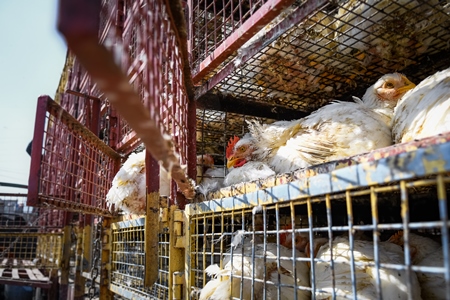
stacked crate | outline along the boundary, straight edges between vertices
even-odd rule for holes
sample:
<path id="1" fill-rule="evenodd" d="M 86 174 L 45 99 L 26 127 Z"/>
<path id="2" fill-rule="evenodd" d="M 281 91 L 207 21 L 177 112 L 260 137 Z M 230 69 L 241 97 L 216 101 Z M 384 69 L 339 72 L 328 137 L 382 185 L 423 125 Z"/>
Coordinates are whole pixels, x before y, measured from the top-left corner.
<path id="1" fill-rule="evenodd" d="M 60 268 L 62 257 L 64 214 L 50 209 L 42 209 L 30 207 L 25 205 L 27 198 L 25 194 L 9 194 L 1 193 L 0 197 L 2 205 L 2 210 L 0 214 L 0 282 L 3 284 L 20 285 L 27 285 L 35 287 L 48 288 L 52 287 L 52 283 L 55 279 L 57 270 Z"/>
<path id="2" fill-rule="evenodd" d="M 336 271 L 343 268 L 334 260 L 291 255 L 274 259 L 278 267 L 287 261 L 293 267 L 309 263 L 311 284 L 277 283 L 277 279 L 268 277 L 270 268 L 266 265 L 264 279 L 240 269 L 242 259 L 260 269 L 262 259 L 270 261 L 268 252 L 265 257 L 257 250 L 270 243 L 279 243 L 286 233 L 311 240 L 326 238 L 324 249 L 337 237 L 347 237 L 350 244 L 348 275 L 351 281 L 349 295 L 357 289 L 356 270 L 374 265 L 379 277 L 384 268 L 407 273 L 406 288 L 412 299 L 419 297 L 414 292 L 414 273 L 424 272 L 443 278 L 448 300 L 450 296 L 448 238 L 448 158 L 449 135 L 445 134 L 418 141 L 397 145 L 367 154 L 328 163 L 258 181 L 227 187 L 208 195 L 208 200 L 186 206 L 186 214 L 188 219 L 186 260 L 188 264 L 185 296 L 194 300 L 206 284 L 215 279 L 204 270 L 215 263 L 220 268 L 230 268 L 230 258 L 236 260 L 232 276 L 237 281 L 232 290 L 233 297 L 260 296 L 270 290 L 285 291 L 285 296 L 294 299 L 294 290 L 310 292 L 318 299 L 330 299 L 339 295 Z M 223 160 L 227 141 L 234 135 L 242 136 L 247 130 L 244 120 L 255 119 L 267 124 L 274 120 L 299 119 L 335 99 L 351 101 L 351 96 L 362 96 L 366 88 L 385 73 L 400 72 L 416 83 L 433 74 L 450 66 L 446 39 L 450 38 L 448 4 L 443 2 L 393 1 L 194 1 L 189 2 L 191 63 L 198 107 L 197 136 L 197 149 L 219 154 Z M 442 244 L 440 265 L 415 266 L 407 254 L 400 264 L 388 266 L 377 255 L 382 243 L 402 230 L 404 235 L 419 234 Z M 370 263 L 358 261 L 359 253 L 354 242 L 361 239 L 373 242 L 374 260 Z M 384 287 L 377 280 L 374 298 L 380 298 Z M 324 278 L 324 264 L 330 279 L 327 289 L 319 280 Z M 405 243 L 404 252 L 415 251 L 413 244 Z M 224 120 L 225 126 L 218 126 L 214 119 Z M 229 273 L 224 272 L 220 280 L 229 280 Z M 197 201 L 206 200 L 202 194 Z M 310 252 L 315 252 L 312 242 Z M 426 16 L 418 11 L 427 11 Z"/>
<path id="3" fill-rule="evenodd" d="M 174 190 L 168 199 L 162 199 L 160 228 L 148 228 L 149 220 L 141 216 L 128 220 L 114 219 L 105 202 L 105 196 L 123 158 L 140 148 L 141 142 L 132 129 L 114 110 L 106 97 L 77 60 L 68 54 L 67 81 L 57 104 L 45 97 L 40 99 L 33 150 L 33 162 L 28 203 L 93 216 L 80 219 L 80 226 L 94 226 L 101 216 L 108 220 L 104 231 L 110 245 L 111 256 L 105 255 L 97 267 L 111 270 L 101 274 L 101 285 L 114 293 L 116 297 L 162 299 L 195 299 L 206 283 L 212 279 L 204 269 L 213 263 L 222 267 L 239 244 L 251 241 L 248 253 L 234 253 L 238 260 L 244 255 L 254 263 L 260 260 L 255 245 L 278 244 L 284 234 L 330 241 L 339 236 L 348 236 L 351 245 L 361 237 L 374 243 L 374 264 L 378 278 L 382 267 L 407 273 L 407 288 L 411 295 L 413 271 L 443 274 L 449 300 L 450 286 L 447 195 L 449 178 L 449 134 L 379 150 L 372 153 L 325 164 L 263 180 L 235 185 L 206 195 L 200 193 L 183 211 L 172 205 L 177 203 L 182 210 L 186 199 Z M 245 121 L 256 119 L 264 123 L 304 117 L 335 99 L 351 101 L 351 96 L 362 96 L 363 91 L 383 74 L 397 71 L 403 73 L 415 83 L 450 65 L 447 41 L 450 37 L 448 7 L 446 1 L 307 1 L 279 0 L 246 1 L 224 0 L 191 0 L 187 2 L 108 0 L 102 2 L 99 17 L 99 40 L 110 51 L 154 120 L 160 125 L 161 133 L 170 135 L 181 162 L 192 179 L 195 173 L 195 154 L 211 154 L 217 166 L 225 167 L 225 148 L 230 137 L 244 135 L 248 130 Z M 399 230 L 426 235 L 442 244 L 445 264 L 435 268 L 414 266 L 408 256 L 401 264 L 386 266 L 376 254 L 380 244 Z M 240 283 L 233 295 L 258 294 L 257 288 L 281 290 L 290 288 L 309 292 L 318 297 L 334 297 L 336 283 L 326 290 L 318 286 L 317 266 L 324 262 L 310 257 L 283 257 L 278 254 L 274 263 L 279 268 L 284 260 L 294 266 L 309 263 L 311 284 L 282 286 L 277 281 L 233 274 Z M 147 171 L 147 191 L 158 191 L 158 165 Z M 356 291 L 355 270 L 361 266 L 352 247 L 351 258 L 348 265 L 353 287 Z M 159 237 L 158 249 L 149 252 L 147 235 L 157 230 Z M 149 285 L 147 273 L 158 260 L 156 284 Z M 187 16 L 187 29 L 178 19 L 182 5 Z M 335 267 L 335 261 L 324 261 L 331 270 Z M 378 280 L 376 298 L 383 291 Z M 411 247 L 407 242 L 404 248 L 407 254 Z M 190 55 L 187 66 L 186 47 Z M 314 253 L 313 242 L 308 250 Z"/>

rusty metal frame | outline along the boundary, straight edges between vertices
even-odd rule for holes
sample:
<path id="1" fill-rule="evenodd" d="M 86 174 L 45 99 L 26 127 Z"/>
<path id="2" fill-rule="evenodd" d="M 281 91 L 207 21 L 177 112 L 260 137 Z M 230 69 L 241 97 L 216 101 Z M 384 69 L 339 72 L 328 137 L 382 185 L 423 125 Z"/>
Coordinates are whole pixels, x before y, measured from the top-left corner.
<path id="1" fill-rule="evenodd" d="M 188 199 L 192 199 L 195 193 L 192 182 L 186 174 L 185 168 L 181 166 L 172 140 L 164 137 L 157 123 L 151 118 L 150 113 L 142 104 L 140 98 L 129 83 L 128 78 L 116 64 L 112 53 L 98 42 L 100 1 L 59 0 L 58 30 L 64 35 L 69 48 L 78 58 L 89 74 L 104 92 L 117 111 L 128 123 L 145 144 L 147 149 L 155 159 L 162 162 L 163 167 L 169 171 L 181 191 Z"/>
<path id="2" fill-rule="evenodd" d="M 283 208 L 287 220 L 291 219 L 292 233 L 309 233 L 310 241 L 319 235 L 328 237 L 328 243 L 331 250 L 333 244 L 332 240 L 336 233 L 348 233 L 350 250 L 348 266 L 351 273 L 353 295 L 357 292 L 355 269 L 369 265 L 377 269 L 375 278 L 378 299 L 382 292 L 380 269 L 405 271 L 405 287 L 412 292 L 411 280 L 414 272 L 428 272 L 440 274 L 444 276 L 447 295 L 450 294 L 449 244 L 448 229 L 450 225 L 448 215 L 448 192 L 450 185 L 450 141 L 446 140 L 449 134 L 418 141 L 423 146 L 413 150 L 410 143 L 409 151 L 374 160 L 352 165 L 323 174 L 317 174 L 271 188 L 261 189 L 254 185 L 248 187 L 247 193 L 186 206 L 186 215 L 188 219 L 186 260 L 189 264 L 186 270 L 186 294 L 196 288 L 201 288 L 196 280 L 203 276 L 203 286 L 207 278 L 203 271 L 208 264 L 222 262 L 223 255 L 233 255 L 233 250 L 226 250 L 222 243 L 224 238 L 230 241 L 237 230 L 247 230 L 244 235 L 255 240 L 255 236 L 264 237 L 264 246 L 267 242 L 266 237 L 268 233 L 277 235 L 278 245 L 282 222 L 278 212 Z M 408 235 L 411 230 L 440 230 L 443 252 L 443 265 L 434 267 L 417 265 L 412 265 Z M 379 255 L 382 231 L 388 232 L 404 230 L 404 261 L 400 263 L 385 263 Z M 334 259 L 324 261 L 328 264 L 331 273 L 330 290 L 320 289 L 315 282 L 316 274 L 315 263 L 324 262 L 322 258 L 300 258 L 296 261 L 308 261 L 311 266 L 311 288 L 301 288 L 294 285 L 295 289 L 327 294 L 331 297 L 336 297 Z M 369 263 L 356 260 L 355 250 L 356 231 L 367 231 L 373 240 L 373 260 Z M 436 219 L 411 220 L 410 215 L 413 211 L 408 198 L 410 193 L 422 197 L 422 205 L 429 205 L 433 202 L 433 212 Z M 270 208 L 276 215 L 274 229 L 268 230 L 264 227 L 255 230 L 255 207 L 264 217 L 264 225 L 268 224 L 265 212 Z M 371 212 L 363 217 L 369 222 L 361 224 L 355 221 L 360 211 L 356 210 L 355 205 L 363 206 Z M 388 213 L 379 208 L 380 203 L 384 203 L 384 207 L 397 206 L 395 221 L 389 221 Z M 295 206 L 307 212 L 307 227 L 297 223 L 297 217 L 306 218 L 293 212 Z M 342 215 L 342 209 L 334 213 L 333 218 L 339 214 L 345 222 L 340 224 L 332 219 L 332 212 L 337 204 L 346 209 L 347 214 Z M 318 204 L 323 209 L 318 217 L 313 207 L 317 210 Z M 314 253 L 314 243 L 310 242 L 310 253 Z M 430 144 L 431 140 L 441 140 L 442 143 Z M 255 258 L 254 254 L 247 253 L 247 257 Z M 215 248 L 220 240 L 220 250 Z M 252 276 L 244 279 L 255 281 Z M 317 225 L 317 216 L 322 223 Z M 290 216 L 285 212 L 290 209 Z M 430 196 L 430 188 L 434 191 Z M 228 221 L 224 223 L 224 215 Z"/>
<path id="3" fill-rule="evenodd" d="M 232 53 L 238 49 L 261 29 L 272 20 L 284 9 L 291 5 L 295 1 L 291 0 L 270 0 L 264 4 L 234 32 L 226 39 L 210 54 L 200 64 L 198 70 L 194 70 L 193 79 L 194 83 L 198 83 L 211 71 L 217 67 L 227 59 Z"/>
<path id="4" fill-rule="evenodd" d="M 44 179 L 48 180 L 50 178 L 44 178 L 49 174 L 42 174 L 41 164 L 43 161 L 44 156 L 42 152 L 45 134 L 46 130 L 58 130 L 53 122 L 46 124 L 47 114 L 64 124 L 71 133 L 80 135 L 89 144 L 94 146 L 115 162 L 115 168 L 117 169 L 121 156 L 105 144 L 93 133 L 81 124 L 72 116 L 62 108 L 48 96 L 41 96 L 38 100 L 34 137 L 33 135 L 32 160 L 30 168 L 29 187 L 28 194 L 27 205 L 32 206 L 39 206 L 46 205 L 67 210 L 108 215 L 112 214 L 106 207 L 104 201 L 101 208 L 93 204 L 92 194 L 89 194 L 91 198 L 90 203 L 79 203 L 68 200 L 72 198 L 68 195 L 47 195 L 41 191 L 41 180 Z M 76 174 L 76 169 L 75 162 L 69 159 L 75 159 L 73 155 L 66 157 L 67 163 L 70 167 L 71 174 Z M 70 188 L 74 188 L 75 184 L 72 179 Z M 89 183 L 87 186 L 88 191 L 92 188 Z M 47 157 L 48 160 L 51 161 L 51 157 Z M 93 166 L 82 166 L 88 168 Z M 72 151 L 78 147 L 74 147 Z M 80 142 L 75 141 L 76 144 Z"/>
<path id="5" fill-rule="evenodd" d="M 307 17 L 309 15 L 313 13 L 328 3 L 328 0 L 321 0 L 317 1 L 308 1 L 294 11 L 279 23 L 259 37 L 257 41 L 252 44 L 240 55 L 232 60 L 224 67 L 196 90 L 196 99 L 200 98 L 201 96 L 205 94 L 215 86 L 240 67 L 244 65 L 245 63 L 262 49 L 271 43 L 279 37 L 285 32 Z M 194 79 L 196 83 L 203 79 L 196 76 Z M 245 22 L 240 30 L 250 30 L 250 28 L 245 28 Z M 234 49 L 232 52 L 225 51 L 229 55 L 238 49 Z M 204 72 L 211 71 L 211 68 L 205 68 Z M 271 15 L 266 17 L 271 21 L 273 18 Z M 232 34 L 235 35 L 242 33 L 237 32 Z M 224 61 L 218 61 L 221 63 Z M 302 117 L 302 115 L 296 117 Z"/>

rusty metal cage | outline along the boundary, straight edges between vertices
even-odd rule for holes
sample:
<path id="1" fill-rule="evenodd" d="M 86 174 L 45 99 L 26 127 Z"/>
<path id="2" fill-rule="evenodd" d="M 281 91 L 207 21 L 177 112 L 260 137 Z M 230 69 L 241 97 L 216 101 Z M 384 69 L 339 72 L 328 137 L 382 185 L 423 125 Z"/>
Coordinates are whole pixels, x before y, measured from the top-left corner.
<path id="1" fill-rule="evenodd" d="M 171 134 L 175 139 L 176 148 L 184 165 L 187 161 L 187 94 L 184 86 L 182 69 L 184 64 L 176 30 L 164 1 L 124 1 L 113 0 L 109 1 L 102 1 L 102 7 L 100 19 L 100 41 L 117 55 L 116 59 L 130 79 L 129 80 L 154 119 L 159 123 L 162 133 Z M 118 152 L 129 154 L 140 142 L 134 132 L 122 118 L 116 115 L 113 109 L 105 117 L 114 119 L 113 121 L 115 140 L 113 146 Z M 105 107 L 109 108 L 109 104 L 106 100 Z M 154 28 L 161 28 L 155 31 Z"/>
<path id="2" fill-rule="evenodd" d="M 450 279 L 448 226 L 449 162 L 449 141 L 433 144 L 428 139 L 428 145 L 414 151 L 392 155 L 382 159 L 358 164 L 310 177 L 306 176 L 290 183 L 264 189 L 249 187 L 246 193 L 195 204 L 188 205 L 185 210 L 189 220 L 187 260 L 188 264 L 186 293 L 194 300 L 208 282 L 208 289 L 222 281 L 226 281 L 234 299 L 266 296 L 271 299 L 283 296 L 294 299 L 294 289 L 299 299 L 309 299 L 312 292 L 318 300 L 332 297 L 369 297 L 389 299 L 388 293 L 395 293 L 386 277 L 388 273 L 397 278 L 396 284 L 404 290 L 398 294 L 401 299 L 419 299 L 422 292 L 422 299 L 431 299 L 431 293 L 439 293 L 436 299 L 450 298 Z M 429 260 L 418 260 L 417 255 L 424 242 L 437 244 Z M 372 295 L 364 294 L 365 276 L 372 273 Z M 427 278 L 437 281 L 440 288 L 438 292 L 430 290 Z M 209 270 L 211 278 L 205 268 L 214 264 L 218 266 Z M 234 280 L 231 288 L 230 275 Z M 398 230 L 402 232 L 399 239 Z M 417 236 L 424 238 L 418 241 Z"/>
<path id="3" fill-rule="evenodd" d="M 54 208 L 107 215 L 111 214 L 106 205 L 104 199 L 118 165 L 121 156 L 102 142 L 91 132 L 84 127 L 68 113 L 47 96 L 39 97 L 33 144 L 29 188 L 27 204 L 31 206 L 48 206 Z"/>
<path id="4" fill-rule="evenodd" d="M 213 157 L 215 166 L 224 170 L 222 177 L 226 175 L 225 151 L 227 143 L 232 136 L 243 136 L 248 130 L 246 120 L 258 120 L 269 124 L 275 120 L 267 118 L 258 118 L 248 115 L 208 109 L 197 109 L 196 115 L 197 115 L 196 135 L 197 143 L 197 155 L 207 154 Z M 203 173 L 201 174 L 197 174 L 198 181 L 201 182 L 203 178 Z M 198 167 L 202 166 L 199 163 Z"/>
<path id="5" fill-rule="evenodd" d="M 170 134 L 182 164 L 187 166 L 193 178 L 196 154 L 212 154 L 217 167 L 224 166 L 224 154 L 228 139 L 234 135 L 242 136 L 247 130 L 245 120 L 257 117 L 266 124 L 275 120 L 300 118 L 335 99 L 346 100 L 359 95 L 382 74 L 400 70 L 416 83 L 435 71 L 450 66 L 448 43 L 450 18 L 446 1 L 326 1 L 265 0 L 261 1 L 209 0 L 188 0 L 187 6 L 190 61 L 183 54 L 183 31 L 174 19 L 171 1 L 101 0 L 99 41 L 111 51 L 153 119 L 157 121 L 162 134 Z M 163 230 L 159 233 L 157 282 L 150 287 L 146 283 L 147 264 L 145 218 L 116 223 L 112 225 L 110 289 L 120 298 L 174 298 L 175 272 L 182 269 L 169 267 L 179 258 L 174 245 L 185 251 L 186 259 L 184 298 L 195 299 L 207 283 L 215 281 L 237 280 L 231 293 L 234 298 L 279 298 L 286 293 L 297 299 L 313 294 L 319 299 L 358 292 L 359 270 L 372 268 L 375 282 L 374 299 L 384 296 L 381 273 L 393 270 L 402 274 L 404 288 L 413 300 L 417 293 L 417 277 L 424 272 L 440 278 L 446 298 L 450 299 L 450 271 L 448 239 L 449 135 L 382 150 L 366 156 L 355 157 L 264 180 L 223 189 L 210 196 L 211 201 L 188 205 L 185 212 L 188 219 L 186 239 Z M 111 217 L 104 200 L 121 158 L 135 150 L 141 142 L 129 126 L 114 110 L 97 86 L 75 58 L 69 72 L 65 94 L 60 96 L 62 109 L 47 99 L 40 104 L 33 147 L 33 164 L 29 198 L 29 204 Z M 413 240 L 416 234 L 438 242 L 442 263 L 421 265 L 411 255 L 417 251 Z M 400 260 L 386 260 L 382 254 L 389 238 L 401 248 Z M 360 262 L 356 249 L 361 239 L 368 243 L 369 259 Z M 244 258 L 263 267 L 262 272 L 253 270 L 242 278 Z M 341 287 L 338 275 L 344 268 L 351 279 L 347 292 Z M 192 80 L 197 86 L 194 98 L 187 87 L 188 62 L 192 70 Z M 351 250 L 348 257 L 336 257 L 337 240 Z M 147 175 L 147 190 L 157 191 L 157 181 Z M 307 270 L 305 275 L 289 272 L 297 268 Z M 180 199 L 172 193 L 170 203 Z M 218 264 L 207 273 L 206 266 Z M 396 232 L 403 230 L 401 239 Z M 329 279 L 323 280 L 324 271 Z"/>
<path id="6" fill-rule="evenodd" d="M 0 282 L 13 284 L 19 282 L 44 287 L 48 287 L 51 283 L 49 277 L 49 272 L 60 267 L 62 256 L 63 235 L 62 228 L 64 221 L 64 215 L 57 211 L 55 213 L 50 210 L 27 206 L 25 205 L 27 197 L 25 194 L 16 194 L 0 193 L 0 201 L 2 208 L 0 215 Z"/>
<path id="7" fill-rule="evenodd" d="M 446 12 L 448 8 L 445 2 L 433 1 L 422 3 L 413 0 L 396 2 L 337 1 L 268 1 L 248 19 L 238 14 L 238 30 L 234 30 L 226 43 L 209 37 L 222 36 L 221 14 L 212 14 L 214 6 L 232 7 L 235 1 L 193 1 L 190 15 L 193 20 L 191 41 L 193 58 L 194 82 L 202 85 L 195 95 L 200 99 L 214 87 L 214 93 L 224 93 L 242 99 L 242 104 L 251 103 L 255 105 L 269 104 L 297 111 L 298 118 L 319 108 L 333 99 L 351 100 L 351 96 L 359 96 L 373 82 L 382 75 L 394 71 L 404 72 L 413 82 L 418 82 L 430 74 L 449 65 L 446 42 L 450 34 L 448 27 L 450 19 Z M 274 19 L 268 10 L 263 9 L 264 5 L 275 5 L 279 2 L 290 5 Z M 259 13 L 267 25 L 258 32 L 246 22 Z M 239 1 L 239 7 L 248 7 L 254 1 Z M 243 39 L 247 44 L 230 42 Z"/>
<path id="8" fill-rule="evenodd" d="M 158 278 L 155 284 L 149 287 L 145 284 L 146 255 L 153 255 L 145 250 L 145 218 L 141 218 L 115 223 L 112 224 L 112 239 L 111 282 L 110 289 L 116 294 L 129 299 L 135 297 L 147 297 L 150 299 L 168 299 L 169 291 L 169 234 L 167 228 L 163 228 L 159 233 L 158 252 Z"/>

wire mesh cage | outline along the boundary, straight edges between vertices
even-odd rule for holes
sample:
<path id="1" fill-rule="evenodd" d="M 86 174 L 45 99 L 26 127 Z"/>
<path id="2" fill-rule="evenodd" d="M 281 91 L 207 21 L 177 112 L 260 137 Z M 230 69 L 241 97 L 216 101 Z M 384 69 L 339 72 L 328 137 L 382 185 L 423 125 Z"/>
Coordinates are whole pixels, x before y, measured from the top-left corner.
<path id="1" fill-rule="evenodd" d="M 117 167 L 120 157 L 117 153 L 102 142 L 91 132 L 84 127 L 50 98 L 45 96 L 39 99 L 33 143 L 29 190 L 27 204 L 31 206 L 46 206 L 68 210 L 110 215 L 111 213 L 106 206 L 104 199 L 108 188 L 111 184 L 112 178 Z"/>
<path id="2" fill-rule="evenodd" d="M 116 54 L 117 62 L 129 78 L 134 89 L 139 95 L 143 103 L 149 110 L 152 118 L 159 124 L 162 132 L 174 136 L 176 149 L 179 153 L 182 164 L 187 162 L 187 99 L 182 70 L 184 65 L 176 30 L 164 1 L 112 1 L 102 1 L 102 7 L 100 19 L 100 37 L 104 45 Z M 139 143 L 137 136 L 123 119 L 111 112 L 111 118 L 117 118 L 115 133 L 117 139 L 113 147 L 121 152 L 130 153 Z M 155 31 L 155 27 L 161 29 Z M 105 106 L 109 105 L 106 101 Z"/>
<path id="3" fill-rule="evenodd" d="M 267 103 L 309 113 L 326 104 L 332 99 L 351 100 L 351 96 L 357 96 L 373 82 L 383 74 L 395 71 L 404 72 L 413 82 L 418 82 L 430 74 L 449 65 L 446 42 L 450 33 L 447 26 L 450 20 L 447 13 L 448 5 L 445 1 L 429 1 L 425 3 L 413 0 L 392 2 L 378 1 L 371 3 L 364 1 L 296 1 L 272 20 L 268 11 L 259 10 L 268 25 L 255 34 L 247 26 L 241 26 L 234 34 L 246 39 L 246 44 L 234 48 L 229 43 L 224 45 L 211 37 L 221 36 L 221 14 L 212 14 L 202 23 L 211 7 L 232 5 L 232 1 L 193 1 L 191 15 L 193 19 L 194 35 L 191 44 L 201 40 L 197 47 L 193 46 L 193 53 L 201 52 L 200 59 L 192 59 L 193 69 L 200 69 L 202 76 L 194 77 L 195 81 L 204 84 L 197 94 L 198 98 L 215 86 L 215 91 L 233 95 L 254 103 Z M 226 60 L 220 60 L 215 51 L 227 53 Z M 208 36 L 211 46 L 207 47 L 204 41 Z M 240 1 L 240 6 L 245 6 L 247 1 Z M 221 61 L 215 65 L 211 61 Z M 216 24 L 208 27 L 203 24 Z M 267 1 L 273 4 L 278 1 Z M 200 35 L 196 40 L 195 34 Z"/>
<path id="4" fill-rule="evenodd" d="M 174 24 L 168 1 L 102 1 L 99 36 L 104 45 L 115 53 L 117 61 L 164 134 L 170 133 L 182 164 L 191 165 L 195 154 L 213 156 L 215 167 L 225 171 L 224 155 L 229 138 L 247 132 L 246 120 L 258 115 L 265 124 L 284 117 L 277 112 L 283 109 L 293 118 L 299 118 L 335 99 L 348 100 L 352 95 L 361 96 L 363 90 L 382 74 L 400 70 L 416 83 L 438 69 L 449 66 L 447 41 L 450 35 L 448 4 L 444 1 L 246 1 L 189 1 L 191 64 L 199 108 L 196 112 L 197 133 L 194 147 L 192 115 L 185 87 L 185 63 L 180 44 L 180 33 Z M 259 181 L 222 190 L 212 196 L 213 200 L 188 206 L 186 210 L 189 220 L 186 254 L 186 296 L 203 299 L 214 292 L 214 284 L 230 285 L 230 296 L 243 299 L 316 298 L 345 297 L 352 294 L 368 298 L 428 298 L 423 273 L 436 277 L 446 298 L 450 299 L 447 204 L 449 136 L 445 135 L 437 144 L 434 140 L 391 148 L 362 157 L 348 159 L 270 178 L 271 183 Z M 84 133 L 75 122 L 57 109 L 49 114 L 44 146 L 35 151 L 43 153 L 41 182 L 31 185 L 36 203 L 109 216 L 103 200 L 118 166 L 119 156 L 88 134 L 80 142 L 78 133 Z M 171 298 L 171 275 L 169 253 L 170 244 L 168 232 L 159 233 L 159 274 L 156 285 L 146 286 L 145 218 L 112 224 L 111 290 L 121 297 Z M 69 86 L 83 94 L 66 99 L 69 113 L 85 126 L 90 127 L 89 114 L 94 111 L 94 103 L 103 96 L 76 61 Z M 116 115 L 106 99 L 101 99 L 101 130 L 112 148 L 124 155 L 134 151 L 140 141 L 128 125 Z M 428 238 L 427 244 L 436 244 L 434 265 L 419 258 L 415 239 Z M 367 291 L 360 290 L 368 276 L 372 281 Z M 56 137 L 67 137 L 59 146 L 52 140 Z M 390 286 L 385 281 L 386 276 L 398 283 Z M 209 99 L 224 100 L 214 107 Z M 197 175 L 204 164 L 197 162 Z M 157 181 L 149 178 L 146 187 Z M 70 156 L 68 164 L 60 158 Z"/>
<path id="5" fill-rule="evenodd" d="M 2 259 L 1 268 L 19 268 L 55 269 L 59 268 L 61 262 L 63 235 L 61 232 L 47 233 L 39 233 L 31 229 L 20 232 L 8 233 L 1 233 L 0 237 L 1 241 L 1 257 Z"/>
<path id="6" fill-rule="evenodd" d="M 4 283 L 9 282 L 27 282 L 32 285 L 36 284 L 44 287 L 49 284 L 49 278 L 48 273 L 54 269 L 59 269 L 61 263 L 62 255 L 63 234 L 61 229 L 64 222 L 64 215 L 40 208 L 32 207 L 26 205 L 27 195 L 23 194 L 0 193 L 0 202 L 1 206 L 0 219 L 0 281 Z"/>
<path id="7" fill-rule="evenodd" d="M 158 278 L 155 284 L 149 287 L 145 283 L 146 255 L 152 256 L 151 253 L 145 251 L 145 218 L 140 218 L 112 224 L 112 255 L 111 286 L 111 290 L 118 295 L 128 298 L 139 297 L 146 297 L 149 299 L 168 299 L 169 291 L 169 235 L 168 230 L 164 229 L 159 233 L 158 252 Z M 157 230 L 153 228 L 149 230 Z"/>
<path id="8" fill-rule="evenodd" d="M 269 124 L 275 120 L 267 118 L 258 118 L 242 114 L 209 109 L 197 109 L 196 113 L 197 117 L 196 131 L 197 149 L 198 156 L 205 155 L 211 155 L 214 161 L 214 167 L 216 171 L 213 177 L 207 177 L 210 175 L 199 168 L 210 167 L 201 163 L 201 161 L 197 161 L 197 181 L 204 184 L 208 179 L 222 181 L 227 173 L 225 158 L 226 146 L 229 140 L 234 136 L 243 136 L 248 130 L 248 125 L 245 121 L 254 120 L 262 121 Z M 220 184 L 211 189 L 207 188 L 206 191 L 211 191 L 221 186 Z"/>
<path id="9" fill-rule="evenodd" d="M 188 286 L 186 291 L 192 299 L 214 297 L 214 291 L 240 299 L 262 298 L 275 299 L 291 298 L 310 299 L 312 292 L 316 299 L 328 299 L 335 296 L 339 299 L 358 297 L 392 299 L 449 299 L 450 289 L 449 275 L 448 198 L 449 185 L 448 142 L 407 153 L 403 153 L 376 161 L 368 162 L 305 178 L 286 184 L 233 196 L 187 206 L 186 211 L 191 229 L 188 233 Z"/>

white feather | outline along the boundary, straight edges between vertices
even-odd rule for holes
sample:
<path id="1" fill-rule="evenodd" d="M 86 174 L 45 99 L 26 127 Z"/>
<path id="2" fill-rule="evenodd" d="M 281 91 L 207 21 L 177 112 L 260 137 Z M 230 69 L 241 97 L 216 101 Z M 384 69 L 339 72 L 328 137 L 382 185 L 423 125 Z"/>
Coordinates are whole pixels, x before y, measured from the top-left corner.
<path id="1" fill-rule="evenodd" d="M 264 245 L 258 244 L 245 243 L 236 248 L 233 252 L 232 261 L 230 251 L 223 261 L 223 268 L 221 269 L 216 265 L 209 267 L 205 270 L 214 277 L 202 289 L 199 300 L 206 300 L 229 299 L 233 297 L 244 299 L 251 299 L 252 289 L 254 299 L 262 299 L 264 293 L 266 293 L 266 299 L 294 299 L 294 289 L 291 287 L 282 286 L 280 298 L 278 298 L 277 284 L 295 284 L 299 286 L 309 287 L 309 271 L 306 262 L 297 261 L 294 266 L 292 259 L 292 255 L 294 251 L 297 258 L 305 256 L 296 250 L 291 250 L 280 245 L 268 243 L 264 253 Z M 305 291 L 297 290 L 297 299 L 301 300 L 306 299 L 310 299 L 310 291 Z M 254 281 L 254 286 L 250 278 L 242 278 L 243 276 L 262 280 L 266 275 L 266 281 L 270 279 L 273 283 L 266 282 L 266 287 L 264 291 L 264 283 L 259 281 Z M 280 269 L 277 268 L 277 248 L 279 247 L 280 258 L 287 258 L 286 260 L 280 259 Z M 254 246 L 255 256 L 253 265 L 252 250 Z M 294 272 L 298 281 L 294 282 Z M 242 294 L 241 298 L 241 284 L 243 285 Z M 233 280 L 229 277 L 233 273 Z M 280 281 L 278 281 L 278 273 L 280 276 Z M 265 260 L 261 257 L 265 256 Z"/>
<path id="2" fill-rule="evenodd" d="M 407 92 L 399 102 L 394 111 L 392 134 L 395 143 L 400 143 L 431 136 L 450 131 L 450 68 L 445 70 L 438 72 L 420 82 L 414 89 Z"/>
<path id="3" fill-rule="evenodd" d="M 378 298 L 376 290 L 376 269 L 373 265 L 374 259 L 374 244 L 370 241 L 355 240 L 353 253 L 355 262 L 362 262 L 366 265 L 355 265 L 355 270 L 357 294 L 358 299 L 362 299 L 369 300 Z M 335 284 L 337 299 L 345 299 L 352 296 L 352 284 L 350 264 L 350 245 L 347 237 L 337 237 L 333 242 L 333 253 Z M 408 299 L 408 293 L 406 279 L 406 271 L 384 268 L 380 268 L 381 292 L 383 300 Z M 315 261 L 316 285 L 317 289 L 327 291 L 325 292 L 316 292 L 316 299 L 329 299 L 332 291 L 332 279 L 330 266 L 331 254 L 328 242 L 319 249 L 317 256 L 321 261 Z M 379 251 L 379 259 L 381 263 L 404 265 L 403 251 L 401 247 L 395 244 L 388 242 L 380 242 L 378 247 Z M 416 275 L 412 273 L 412 299 L 421 299 L 420 294 L 420 289 Z"/>
<path id="4" fill-rule="evenodd" d="M 256 159 L 265 162 L 278 173 L 290 172 L 302 168 L 367 152 L 391 145 L 392 143 L 390 123 L 393 115 L 393 109 L 402 93 L 389 93 L 385 92 L 413 86 L 405 77 L 397 73 L 383 75 L 374 85 L 367 89 L 362 101 L 356 98 L 356 102 L 349 102 L 335 101 L 321 108 L 305 118 L 293 121 L 281 121 L 268 125 L 261 125 L 255 122 L 249 124 L 249 129 L 256 143 Z M 386 83 L 393 84 L 392 88 L 386 89 Z M 383 99 L 379 94 L 383 92 Z"/>
<path id="5" fill-rule="evenodd" d="M 224 186 L 229 186 L 234 184 L 262 179 L 275 175 L 275 172 L 266 164 L 262 162 L 256 161 L 249 161 L 241 167 L 236 168 L 232 168 L 232 169 L 227 175 L 224 180 Z"/>
<path id="6" fill-rule="evenodd" d="M 412 265 L 432 267 L 444 267 L 443 247 L 438 243 L 430 238 L 418 235 L 419 234 L 409 233 L 409 243 L 412 256 Z M 418 271 L 416 272 L 421 288 L 421 295 L 423 299 L 432 300 L 446 299 L 445 278 L 444 273 L 431 273 Z M 403 234 L 399 235 L 395 235 L 389 239 L 403 247 L 404 243 Z"/>
<path id="7" fill-rule="evenodd" d="M 111 209 L 113 204 L 116 209 L 122 209 L 125 213 L 142 215 L 146 213 L 146 185 L 145 150 L 138 153 L 131 153 L 125 162 L 115 176 L 113 180 L 112 185 L 106 196 L 107 205 Z M 161 165 L 160 170 L 160 196 L 170 196 L 170 178 L 168 173 Z"/>

